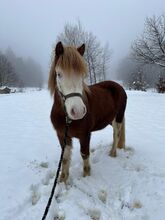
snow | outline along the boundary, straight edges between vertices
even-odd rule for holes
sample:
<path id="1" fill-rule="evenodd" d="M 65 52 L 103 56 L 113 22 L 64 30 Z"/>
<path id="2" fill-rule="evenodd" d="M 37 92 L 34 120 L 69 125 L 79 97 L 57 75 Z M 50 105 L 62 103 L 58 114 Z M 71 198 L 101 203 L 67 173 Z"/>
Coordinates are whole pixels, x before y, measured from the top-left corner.
<path id="1" fill-rule="evenodd" d="M 47 220 L 111 220 L 164 220 L 165 212 L 165 136 L 165 95 L 149 92 L 127 91 L 128 97 L 128 102 L 126 114 L 126 150 L 118 150 L 118 154 L 117 158 L 111 158 L 108 155 L 112 141 L 112 128 L 108 127 L 101 131 L 96 132 L 92 134 L 91 147 L 91 165 L 92 171 L 90 177 L 82 178 L 82 162 L 80 154 L 78 141 L 74 139 L 74 146 L 69 180 L 67 185 L 62 184 L 58 184 L 53 202 L 48 215 Z M 47 90 L 40 91 L 31 91 L 23 93 L 16 93 L 0 96 L 0 165 L 1 169 L 0 186 L 0 195 L 1 199 L 0 206 L 0 220 L 32 220 L 41 219 L 51 190 L 60 154 L 60 149 L 58 141 L 49 119 L 52 101 Z"/>

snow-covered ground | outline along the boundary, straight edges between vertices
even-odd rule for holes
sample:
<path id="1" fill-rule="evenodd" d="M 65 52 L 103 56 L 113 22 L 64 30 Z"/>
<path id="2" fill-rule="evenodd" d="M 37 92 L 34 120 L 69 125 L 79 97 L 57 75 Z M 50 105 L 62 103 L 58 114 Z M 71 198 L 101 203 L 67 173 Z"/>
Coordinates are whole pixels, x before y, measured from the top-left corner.
<path id="1" fill-rule="evenodd" d="M 91 143 L 91 164 L 92 172 L 90 177 L 82 178 L 82 162 L 79 150 L 79 145 L 77 140 L 74 141 L 74 146 L 71 165 L 69 182 L 67 186 L 59 184 L 55 193 L 56 201 L 54 198 L 47 220 L 70 220 L 165 220 L 165 95 L 149 92 L 138 92 L 128 91 L 128 102 L 126 114 L 126 129 L 127 147 L 126 151 L 118 150 L 118 158 L 112 158 L 108 156 L 109 151 L 112 140 L 112 128 L 108 127 L 100 132 L 93 133 Z M 60 154 L 60 149 L 55 132 L 50 122 L 49 117 L 52 101 L 47 90 L 41 91 L 33 91 L 25 93 L 17 93 L 0 96 L 0 220 L 36 220 L 41 219 L 51 190 L 54 174 L 56 170 Z"/>

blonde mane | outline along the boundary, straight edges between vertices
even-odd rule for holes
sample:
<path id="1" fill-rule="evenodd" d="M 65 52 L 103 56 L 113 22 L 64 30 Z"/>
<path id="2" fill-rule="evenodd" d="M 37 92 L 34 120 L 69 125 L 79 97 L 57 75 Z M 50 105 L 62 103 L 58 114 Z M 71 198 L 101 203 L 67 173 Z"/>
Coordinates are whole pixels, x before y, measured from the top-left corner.
<path id="1" fill-rule="evenodd" d="M 53 52 L 52 62 L 49 74 L 48 88 L 49 88 L 51 94 L 53 94 L 56 88 L 56 76 L 55 67 L 60 67 L 63 71 L 69 75 L 74 72 L 75 73 L 79 75 L 85 76 L 87 73 L 87 66 L 84 59 L 80 54 L 75 47 L 74 47 L 68 46 L 70 47 L 64 47 L 64 53 L 58 57 L 55 55 L 55 51 L 53 51 Z"/>

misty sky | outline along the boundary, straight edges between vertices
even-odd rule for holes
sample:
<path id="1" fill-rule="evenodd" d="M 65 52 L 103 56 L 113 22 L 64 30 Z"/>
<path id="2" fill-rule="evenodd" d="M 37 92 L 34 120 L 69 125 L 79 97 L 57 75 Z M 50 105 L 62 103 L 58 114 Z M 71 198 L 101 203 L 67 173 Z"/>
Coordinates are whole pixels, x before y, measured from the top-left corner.
<path id="1" fill-rule="evenodd" d="M 113 51 L 112 63 L 113 67 L 111 71 L 115 69 L 114 67 L 121 58 L 127 55 L 131 44 L 136 37 L 142 33 L 146 16 L 152 16 L 153 14 L 160 15 L 165 11 L 165 0 L 87 0 L 12 0 L 0 0 L 0 50 L 5 50 L 9 45 L 17 55 L 26 57 L 31 56 L 42 65 L 43 69 L 47 73 L 50 61 L 50 57 L 52 46 L 56 39 L 56 37 L 63 29 L 64 25 L 68 22 L 74 23 L 79 19 L 82 23 L 85 29 L 93 32 L 103 44 L 108 42 L 110 47 Z"/>

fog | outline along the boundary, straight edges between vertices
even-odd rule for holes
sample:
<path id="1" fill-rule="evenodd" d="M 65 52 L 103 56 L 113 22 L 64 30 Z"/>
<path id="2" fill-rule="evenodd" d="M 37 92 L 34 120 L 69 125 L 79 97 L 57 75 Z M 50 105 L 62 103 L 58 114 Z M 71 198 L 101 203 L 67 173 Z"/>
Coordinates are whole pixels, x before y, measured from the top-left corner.
<path id="1" fill-rule="evenodd" d="M 40 63 L 44 71 L 45 75 L 47 75 L 50 61 L 50 57 L 52 49 L 52 46 L 56 40 L 57 35 L 62 31 L 64 26 L 67 22 L 74 23 L 79 19 L 86 30 L 91 31 L 96 35 L 102 44 L 108 43 L 113 52 L 109 77 L 113 78 L 117 67 L 118 61 L 128 54 L 132 42 L 142 33 L 144 25 L 144 21 L 147 16 L 160 15 L 164 12 L 165 6 L 165 0 L 99 0 L 91 1 L 87 0 L 72 0 L 68 1 L 64 0 L 11 0 L 0 0 L 0 50 L 4 51 L 9 46 L 20 56 L 33 58 Z"/>

